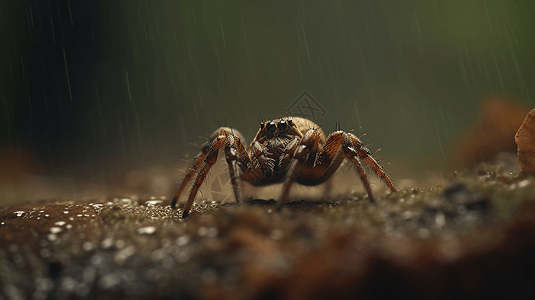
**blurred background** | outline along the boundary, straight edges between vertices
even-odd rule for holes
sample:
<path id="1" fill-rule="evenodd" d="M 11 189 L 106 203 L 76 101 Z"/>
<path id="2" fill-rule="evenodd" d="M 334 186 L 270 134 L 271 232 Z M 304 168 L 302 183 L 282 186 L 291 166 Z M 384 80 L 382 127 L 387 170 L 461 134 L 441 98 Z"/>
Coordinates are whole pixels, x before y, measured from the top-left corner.
<path id="1" fill-rule="evenodd" d="M 535 23 L 531 20 L 535 7 L 532 1 L 442 1 L 438 0 L 324 1 L 270 1 L 266 0 L 234 1 L 148 1 L 0 0 L 0 86 L 0 204 L 9 204 L 41 198 L 64 196 L 79 198 L 87 191 L 91 194 L 139 190 L 147 174 L 161 178 L 160 193 L 166 195 L 181 176 L 180 171 L 198 150 L 198 145 L 218 127 L 226 125 L 236 128 L 251 142 L 257 130 L 260 117 L 268 118 L 300 113 L 321 125 L 325 132 L 333 131 L 337 122 L 345 130 L 354 129 L 357 135 L 367 133 L 371 150 L 382 149 L 377 155 L 394 179 L 423 176 L 428 172 L 438 172 L 465 167 L 485 156 L 479 154 L 490 145 L 506 143 L 503 148 L 514 152 L 513 136 L 524 116 L 533 105 L 535 72 L 533 54 Z M 485 134 L 503 137 L 503 141 L 487 141 L 458 158 L 468 143 Z M 516 119 L 513 125 L 504 124 L 508 119 Z"/>

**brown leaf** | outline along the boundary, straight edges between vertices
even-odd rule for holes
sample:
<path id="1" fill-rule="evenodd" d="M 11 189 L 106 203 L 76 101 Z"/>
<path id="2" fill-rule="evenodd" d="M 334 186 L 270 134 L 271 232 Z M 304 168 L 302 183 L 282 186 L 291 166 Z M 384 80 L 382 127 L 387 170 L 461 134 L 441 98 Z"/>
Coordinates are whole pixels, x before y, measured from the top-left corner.
<path id="1" fill-rule="evenodd" d="M 517 132 L 515 136 L 515 141 L 517 145 L 517 150 L 519 162 L 522 169 L 524 171 L 531 174 L 535 174 L 535 109 L 533 109 L 526 117 Z"/>

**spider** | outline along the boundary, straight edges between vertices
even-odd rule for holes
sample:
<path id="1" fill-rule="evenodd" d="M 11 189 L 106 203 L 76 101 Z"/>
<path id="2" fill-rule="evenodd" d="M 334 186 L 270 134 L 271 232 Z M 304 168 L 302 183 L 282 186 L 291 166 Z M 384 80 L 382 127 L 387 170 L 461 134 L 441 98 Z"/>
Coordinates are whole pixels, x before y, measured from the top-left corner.
<path id="1" fill-rule="evenodd" d="M 260 127 L 247 152 L 243 136 L 237 131 L 227 127 L 222 127 L 214 131 L 208 140 L 202 147 L 200 152 L 195 158 L 185 177 L 172 196 L 171 208 L 175 209 L 178 200 L 188 183 L 195 177 L 188 199 L 184 206 L 182 218 L 186 218 L 190 211 L 199 188 L 210 170 L 217 160 L 219 151 L 224 150 L 234 194 L 237 203 L 242 203 L 244 199 L 244 180 L 255 186 L 262 186 L 283 182 L 282 191 L 276 205 L 277 212 L 286 201 L 291 187 L 294 182 L 302 185 L 311 186 L 320 184 L 328 180 L 339 167 L 345 158 L 349 159 L 354 165 L 367 192 L 370 203 L 375 203 L 370 184 L 362 166 L 361 161 L 370 165 L 378 176 L 384 181 L 391 191 L 396 192 L 395 185 L 375 159 L 372 154 L 359 138 L 351 133 L 340 130 L 333 132 L 326 138 L 321 128 L 310 120 L 298 117 L 287 117 L 260 122 Z"/>

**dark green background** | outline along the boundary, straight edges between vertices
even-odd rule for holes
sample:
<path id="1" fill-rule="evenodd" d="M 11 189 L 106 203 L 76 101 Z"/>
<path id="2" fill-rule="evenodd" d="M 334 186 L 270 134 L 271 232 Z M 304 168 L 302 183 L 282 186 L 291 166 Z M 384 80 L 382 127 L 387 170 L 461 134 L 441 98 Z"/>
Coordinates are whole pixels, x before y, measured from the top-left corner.
<path id="1" fill-rule="evenodd" d="M 151 165 L 181 166 L 185 154 L 195 154 L 199 149 L 189 143 L 199 143 L 215 129 L 226 124 L 240 130 L 250 142 L 257 129 L 259 117 L 280 117 L 303 91 L 308 91 L 328 113 L 315 119 L 329 133 L 338 121 L 343 129 L 367 134 L 372 149 L 383 148 L 378 155 L 394 172 L 441 169 L 451 141 L 458 131 L 471 122 L 480 99 L 491 91 L 517 95 L 532 104 L 534 94 L 534 6 L 532 1 L 441 1 L 437 0 L 317 1 L 42 1 L 23 1 L 0 1 L 1 23 L 0 134 L 2 151 L 29 151 L 39 164 L 38 173 L 84 176 L 91 180 L 103 180 L 114 173 Z"/>

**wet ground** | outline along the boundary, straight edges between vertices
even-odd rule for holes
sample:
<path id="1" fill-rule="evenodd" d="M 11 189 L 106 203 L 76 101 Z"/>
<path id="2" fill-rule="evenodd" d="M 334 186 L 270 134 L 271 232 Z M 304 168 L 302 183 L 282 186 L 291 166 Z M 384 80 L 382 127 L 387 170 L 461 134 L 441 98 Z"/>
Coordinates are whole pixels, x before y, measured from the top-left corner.
<path id="1" fill-rule="evenodd" d="M 430 188 L 407 187 L 392 195 L 382 189 L 377 190 L 377 204 L 372 205 L 361 192 L 349 193 L 326 202 L 295 201 L 285 206 L 280 214 L 274 211 L 274 200 L 253 199 L 244 205 L 208 200 L 194 205 L 193 211 L 185 221 L 178 218 L 181 212 L 171 210 L 166 200 L 154 198 L 106 197 L 87 202 L 47 201 L 0 208 L 0 299 L 170 298 L 183 299 L 297 299 L 410 297 L 415 298 L 531 298 L 535 291 L 535 178 L 521 174 L 509 157 L 474 169 L 445 175 L 447 184 Z"/>

